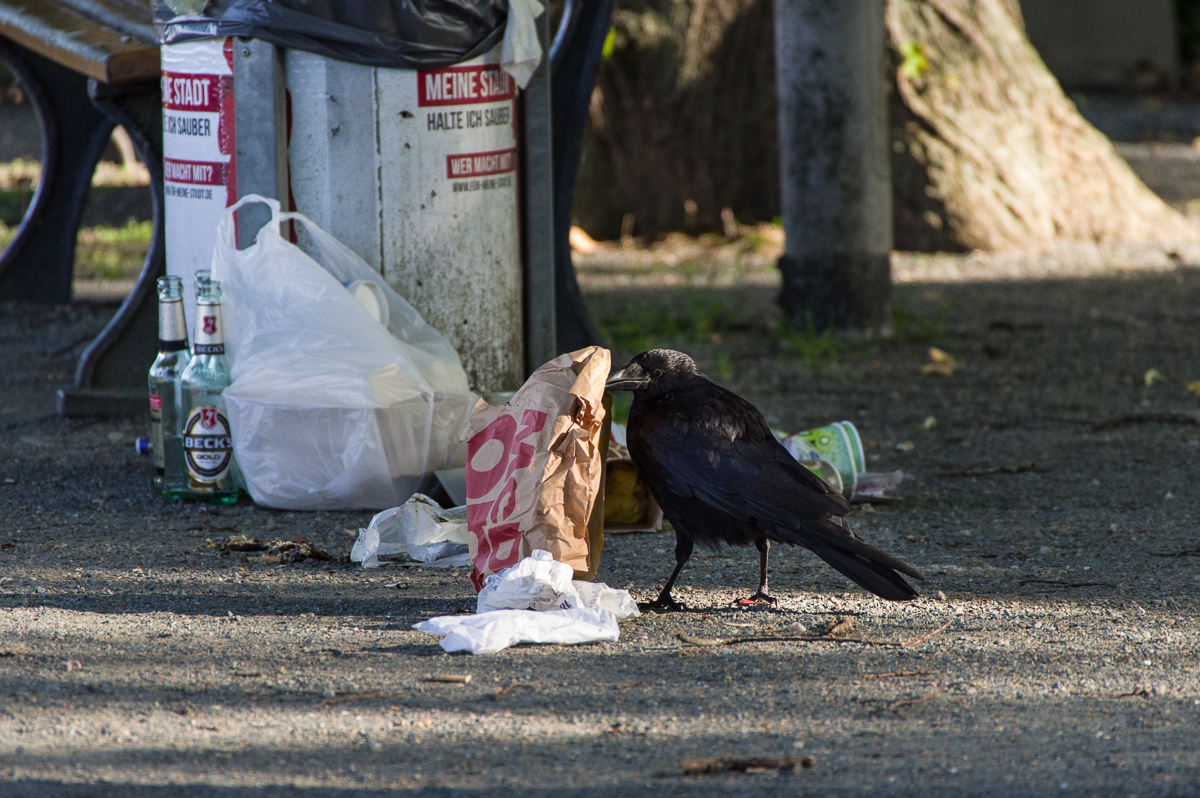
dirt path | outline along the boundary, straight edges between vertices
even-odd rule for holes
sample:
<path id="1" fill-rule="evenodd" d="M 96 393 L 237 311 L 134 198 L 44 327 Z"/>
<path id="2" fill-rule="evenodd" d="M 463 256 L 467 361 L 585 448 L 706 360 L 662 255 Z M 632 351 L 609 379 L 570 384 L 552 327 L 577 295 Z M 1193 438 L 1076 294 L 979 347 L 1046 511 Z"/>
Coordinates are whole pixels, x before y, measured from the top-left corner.
<path id="1" fill-rule="evenodd" d="M 411 624 L 473 604 L 464 576 L 412 569 L 365 572 L 346 563 L 263 565 L 204 546 L 235 531 L 263 538 L 302 536 L 343 556 L 370 513 L 283 513 L 245 505 L 217 510 L 169 504 L 146 491 L 149 464 L 132 452 L 141 424 L 63 421 L 54 416 L 52 390 L 67 380 L 84 337 L 104 322 L 95 308 L 0 310 L 0 796 L 183 796 L 366 795 L 393 789 L 524 795 L 795 793 L 819 795 L 1190 795 L 1200 790 L 1199 540 L 1200 400 L 1184 387 L 1200 377 L 1200 272 L 1158 251 L 1121 258 L 1073 256 L 1070 280 L 1035 280 L 1051 267 L 1020 258 L 1009 275 L 995 259 L 900 259 L 900 340 L 872 349 L 784 334 L 773 326 L 772 277 L 749 257 L 728 258 L 729 280 L 715 280 L 711 256 L 670 287 L 635 257 L 585 262 L 585 285 L 598 316 L 622 346 L 668 344 L 694 352 L 704 369 L 757 403 L 780 428 L 799 429 L 847 417 L 862 430 L 873 469 L 906 471 L 902 502 L 855 512 L 859 534 L 921 567 L 929 577 L 920 602 L 894 606 L 869 597 L 803 551 L 773 549 L 775 610 L 734 610 L 728 604 L 751 590 L 757 559 L 748 551 L 700 552 L 680 580 L 692 612 L 630 620 L 619 642 L 580 647 L 522 647 L 486 657 L 448 656 Z M 673 539 L 665 535 L 609 536 L 600 579 L 650 598 L 669 570 Z M 853 618 L 849 636 L 877 642 L 914 640 L 950 622 L 943 631 L 911 647 L 769 641 L 694 646 L 678 636 L 730 640 L 794 635 L 834 616 Z M 685 759 L 792 757 L 798 770 L 685 776 Z M 961 364 L 950 378 L 919 375 L 934 344 Z M 471 674 L 469 685 L 425 681 L 426 675 Z"/>

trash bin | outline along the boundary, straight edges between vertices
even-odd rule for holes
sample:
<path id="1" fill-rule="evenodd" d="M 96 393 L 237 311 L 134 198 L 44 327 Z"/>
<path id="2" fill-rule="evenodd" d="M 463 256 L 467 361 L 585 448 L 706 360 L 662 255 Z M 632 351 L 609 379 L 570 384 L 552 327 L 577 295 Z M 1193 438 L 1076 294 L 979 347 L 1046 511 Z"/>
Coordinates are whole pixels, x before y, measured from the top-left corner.
<path id="1" fill-rule="evenodd" d="M 284 60 L 292 121 L 288 152 L 290 187 L 296 207 L 360 255 L 456 347 L 476 391 L 515 390 L 524 380 L 523 308 L 516 170 L 518 133 L 515 106 L 516 82 L 500 68 L 500 47 L 456 66 L 426 71 L 363 66 L 300 51 L 288 51 Z M 303 232 L 298 245 L 307 249 Z"/>
<path id="2" fill-rule="evenodd" d="M 308 216 L 362 257 L 458 349 L 474 391 L 511 391 L 522 383 L 526 366 L 517 161 L 519 136 L 514 72 L 528 79 L 541 49 L 531 25 L 536 6 L 527 0 L 445 0 L 433 14 L 412 3 L 360 4 L 283 0 L 267 3 L 251 0 L 155 0 L 155 17 L 163 45 L 164 150 L 166 169 L 166 253 L 168 273 L 182 276 L 189 292 L 195 270 L 209 267 L 219 217 L 238 199 L 236 142 L 234 60 L 247 35 L 280 46 L 287 109 L 286 184 L 278 199 Z M 301 230 L 296 243 L 310 249 Z"/>

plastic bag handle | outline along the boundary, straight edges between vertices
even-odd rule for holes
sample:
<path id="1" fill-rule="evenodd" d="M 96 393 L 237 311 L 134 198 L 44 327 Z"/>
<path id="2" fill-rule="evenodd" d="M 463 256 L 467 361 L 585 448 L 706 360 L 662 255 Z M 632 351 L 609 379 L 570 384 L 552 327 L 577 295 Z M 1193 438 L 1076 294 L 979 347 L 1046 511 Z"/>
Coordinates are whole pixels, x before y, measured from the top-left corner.
<path id="1" fill-rule="evenodd" d="M 280 232 L 276 221 L 281 211 L 281 205 L 278 200 L 255 194 L 247 194 L 227 209 L 218 225 L 218 241 L 223 237 L 232 244 L 234 249 L 237 250 L 236 230 L 234 224 L 234 213 L 245 204 L 260 203 L 268 205 L 272 212 L 272 219 L 262 229 L 276 223 L 276 232 Z M 255 242 L 249 246 L 258 246 L 257 236 Z"/>
<path id="2" fill-rule="evenodd" d="M 332 246 L 337 249 L 345 249 L 353 255 L 344 245 L 305 215 L 295 211 L 283 212 L 281 204 L 278 200 L 255 194 L 248 194 L 229 207 L 220 225 L 221 229 L 220 235 L 229 230 L 230 239 L 236 248 L 236 238 L 234 234 L 232 221 L 234 212 L 246 204 L 259 202 L 268 205 L 273 213 L 271 219 L 262 229 L 273 226 L 276 233 L 282 237 L 282 224 L 287 221 L 297 221 L 303 223 L 309 235 L 319 239 L 324 239 L 327 246 Z M 252 246 L 257 246 L 257 240 Z"/>

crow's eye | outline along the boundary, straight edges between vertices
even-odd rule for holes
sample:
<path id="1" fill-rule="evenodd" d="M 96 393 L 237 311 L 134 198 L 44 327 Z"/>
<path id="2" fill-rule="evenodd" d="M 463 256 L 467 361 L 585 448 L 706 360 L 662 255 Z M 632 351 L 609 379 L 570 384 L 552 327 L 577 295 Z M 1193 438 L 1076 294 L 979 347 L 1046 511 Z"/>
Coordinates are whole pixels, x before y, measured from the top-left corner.
<path id="1" fill-rule="evenodd" d="M 652 371 L 652 376 L 657 379 L 661 377 L 663 373 L 661 369 L 656 369 Z"/>

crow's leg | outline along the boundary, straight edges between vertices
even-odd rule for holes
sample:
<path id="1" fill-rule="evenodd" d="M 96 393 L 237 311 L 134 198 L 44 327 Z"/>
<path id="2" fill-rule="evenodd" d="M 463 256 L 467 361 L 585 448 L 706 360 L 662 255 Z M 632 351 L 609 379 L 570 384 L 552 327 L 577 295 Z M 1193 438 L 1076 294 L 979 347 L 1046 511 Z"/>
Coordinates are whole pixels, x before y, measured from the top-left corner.
<path id="1" fill-rule="evenodd" d="M 768 555 L 771 541 L 764 536 L 755 542 L 760 555 L 760 582 L 757 592 L 747 599 L 739 600 L 738 604 L 750 604 L 763 603 L 773 606 L 777 605 L 778 601 L 767 593 L 768 585 Z"/>
<path id="2" fill-rule="evenodd" d="M 690 537 L 686 537 L 677 531 L 677 544 L 675 549 L 676 565 L 657 599 L 649 604 L 640 605 L 641 609 L 651 611 L 678 611 L 686 609 L 686 605 L 674 600 L 671 595 L 671 590 L 683 567 L 692 554 L 694 543 Z"/>

